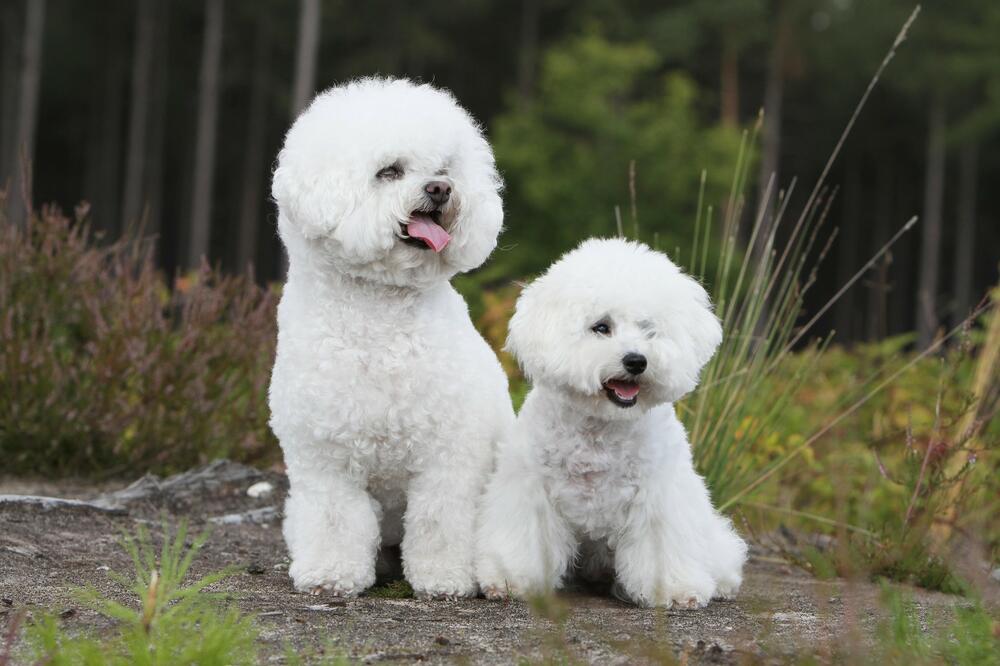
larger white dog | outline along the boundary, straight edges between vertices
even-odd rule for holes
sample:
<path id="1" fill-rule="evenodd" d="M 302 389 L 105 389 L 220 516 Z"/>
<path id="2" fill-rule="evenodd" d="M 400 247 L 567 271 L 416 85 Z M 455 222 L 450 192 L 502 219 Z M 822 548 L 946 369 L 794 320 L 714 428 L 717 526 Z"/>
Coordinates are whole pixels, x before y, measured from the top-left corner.
<path id="1" fill-rule="evenodd" d="M 565 256 L 520 294 L 507 343 L 534 385 L 519 415 L 515 435 L 501 446 L 497 468 L 484 498 L 477 559 L 479 581 L 487 597 L 543 592 L 559 585 L 575 560 L 585 578 L 614 577 L 619 595 L 643 605 L 699 607 L 715 596 L 732 597 L 740 586 L 746 547 L 727 521 L 713 509 L 705 484 L 695 471 L 686 434 L 671 405 L 696 386 L 700 370 L 720 343 L 722 332 L 703 288 L 662 255 L 639 243 L 618 240 L 590 240 Z"/>
<path id="2" fill-rule="evenodd" d="M 320 94 L 289 130 L 273 178 L 273 195 L 279 207 L 278 228 L 289 257 L 289 272 L 278 312 L 278 349 L 270 388 L 271 424 L 282 446 L 291 484 L 283 530 L 291 556 L 290 574 L 297 589 L 352 597 L 373 584 L 378 546 L 401 544 L 404 574 L 418 595 L 432 598 L 474 595 L 473 547 L 475 510 L 497 443 L 513 423 L 506 379 L 493 352 L 473 328 L 465 303 L 448 282 L 454 274 L 480 266 L 496 245 L 503 215 L 493 155 L 478 126 L 448 92 L 404 80 L 362 79 Z"/>

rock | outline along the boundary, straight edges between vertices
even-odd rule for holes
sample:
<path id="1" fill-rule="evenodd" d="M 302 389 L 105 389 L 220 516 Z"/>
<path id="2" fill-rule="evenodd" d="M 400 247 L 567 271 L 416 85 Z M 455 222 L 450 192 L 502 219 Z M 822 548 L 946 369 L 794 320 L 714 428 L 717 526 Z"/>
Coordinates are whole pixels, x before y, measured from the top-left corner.
<path id="1" fill-rule="evenodd" d="M 247 488 L 270 486 L 271 493 L 259 495 L 261 499 L 275 494 L 276 489 L 287 490 L 287 480 L 279 475 L 269 474 L 248 466 L 226 460 L 218 460 L 205 466 L 165 478 L 150 474 L 145 475 L 124 489 L 102 495 L 93 503 L 105 507 L 157 516 L 164 509 L 180 514 L 236 512 L 246 507 Z"/>
<path id="2" fill-rule="evenodd" d="M 103 512 L 111 514 L 122 515 L 126 513 L 122 508 L 108 506 L 98 500 L 93 502 L 44 496 L 24 495 L 0 495 L 0 508 L 16 505 L 27 507 L 36 507 L 45 511 L 65 509 Z"/>
<path id="3" fill-rule="evenodd" d="M 239 513 L 209 518 L 209 522 L 220 525 L 236 525 L 246 523 L 265 524 L 279 519 L 281 515 L 280 511 L 276 507 L 270 506 Z"/>
<path id="4" fill-rule="evenodd" d="M 254 499 L 265 499 L 271 496 L 274 490 L 274 485 L 267 481 L 260 481 L 250 486 L 247 490 L 247 496 Z"/>

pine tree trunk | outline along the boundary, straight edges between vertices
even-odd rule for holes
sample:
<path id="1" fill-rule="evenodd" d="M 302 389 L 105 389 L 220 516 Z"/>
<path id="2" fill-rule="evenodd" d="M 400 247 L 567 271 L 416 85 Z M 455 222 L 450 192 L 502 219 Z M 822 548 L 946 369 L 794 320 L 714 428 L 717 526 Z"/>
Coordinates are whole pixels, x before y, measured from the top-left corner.
<path id="1" fill-rule="evenodd" d="M 147 162 L 147 142 L 149 107 L 151 88 L 152 55 L 155 48 L 155 0 L 137 0 L 136 9 L 135 39 L 132 57 L 131 93 L 130 112 L 121 214 L 123 228 L 137 221 L 142 216 L 144 173 Z"/>
<path id="2" fill-rule="evenodd" d="M 315 71 L 318 54 L 320 31 L 320 0 L 301 0 L 299 31 L 290 115 L 294 119 L 306 107 L 315 88 Z M 279 262 L 279 275 L 284 276 L 288 271 L 288 256 L 282 251 Z M 396 18 L 406 6 L 402 5 L 396 8 Z M 402 40 L 398 39 L 393 41 L 397 50 Z"/>
<path id="3" fill-rule="evenodd" d="M 236 267 L 242 271 L 255 263 L 257 237 L 262 199 L 262 187 L 265 155 L 267 96 L 269 77 L 270 32 L 266 21 L 259 18 L 256 33 L 254 55 L 253 75 L 246 141 L 247 151 L 243 163 L 242 186 Z"/>
<path id="4" fill-rule="evenodd" d="M 935 95 L 929 108 L 927 156 L 924 189 L 924 214 L 916 308 L 919 349 L 923 349 L 932 343 L 938 328 L 937 296 L 940 265 L 940 249 L 943 218 L 943 207 L 946 153 L 945 141 L 946 119 L 944 100 L 940 95 Z"/>
<path id="5" fill-rule="evenodd" d="M 863 223 L 861 219 L 861 180 L 856 160 L 852 160 L 847 166 L 842 203 L 842 219 L 840 227 L 841 232 L 837 242 L 837 267 L 836 272 L 837 280 L 836 285 L 838 289 L 848 281 L 857 270 L 859 264 L 858 255 L 859 227 Z M 861 311 L 855 309 L 856 289 L 849 289 L 836 304 L 834 321 L 837 339 L 841 342 L 850 342 L 856 339 L 861 324 L 858 320 Z"/>
<path id="6" fill-rule="evenodd" d="M 888 313 L 889 271 L 891 264 L 892 254 L 891 252 L 876 265 L 871 274 L 868 296 L 867 339 L 873 341 L 882 339 L 888 335 L 887 319 Z M 889 225 L 892 212 L 892 198 L 893 178 L 889 160 L 880 160 L 877 166 L 876 187 L 878 193 L 875 206 L 876 216 L 873 235 L 866 254 L 870 257 L 889 240 Z"/>
<path id="7" fill-rule="evenodd" d="M 84 195 L 91 205 L 92 218 L 95 229 L 104 233 L 106 239 L 117 238 L 119 220 L 117 209 L 120 200 L 120 162 L 123 95 L 123 57 L 114 40 L 110 26 L 106 23 L 100 36 L 103 47 L 99 65 L 100 77 L 93 88 L 89 108 L 90 122 L 84 185 Z"/>
<path id="8" fill-rule="evenodd" d="M 146 175 L 144 187 L 148 208 L 148 230 L 156 236 L 160 251 L 164 249 L 162 220 L 163 212 L 163 176 L 167 105 L 169 81 L 169 2 L 158 2 L 156 15 L 155 46 L 154 66 L 152 71 L 151 104 L 148 141 L 149 145 Z"/>
<path id="9" fill-rule="evenodd" d="M 762 132 L 762 148 L 758 179 L 758 201 L 763 213 L 763 225 L 759 235 L 760 241 L 765 243 L 773 223 L 774 207 L 779 185 L 778 173 L 781 139 L 785 61 L 787 53 L 790 27 L 782 6 L 777 21 L 776 32 L 770 55 L 765 86 L 763 127 Z M 768 184 L 773 177 L 771 196 L 765 198 Z"/>
<path id="10" fill-rule="evenodd" d="M 521 103 L 526 103 L 532 99 L 534 92 L 538 53 L 540 13 L 540 0 L 522 0 L 521 14 L 520 42 L 518 56 L 518 90 Z"/>
<path id="11" fill-rule="evenodd" d="M 967 317 L 973 305 L 973 291 L 975 260 L 975 247 L 974 243 L 976 220 L 977 179 L 978 175 L 978 145 L 971 141 L 962 146 L 959 155 L 959 172 L 957 222 L 957 235 L 954 260 L 954 294 L 953 311 L 956 324 Z"/>
<path id="12" fill-rule="evenodd" d="M 187 268 L 197 267 L 202 258 L 209 256 L 211 231 L 211 214 L 216 146 L 218 100 L 222 43 L 223 39 L 224 0 L 206 0 L 206 15 L 201 60 L 193 185 L 192 206 L 187 257 Z"/>
<path id="13" fill-rule="evenodd" d="M 2 72 L 0 82 L 4 94 L 0 100 L 0 191 L 8 186 L 12 171 L 11 160 L 15 153 L 14 146 L 16 142 L 15 135 L 17 124 L 18 96 L 14 93 L 19 89 L 20 73 L 19 66 L 23 20 L 20 14 L 21 7 L 13 2 L 9 2 L 0 7 L 0 19 L 2 46 Z"/>
<path id="14" fill-rule="evenodd" d="M 320 0 L 301 0 L 299 30 L 292 100 L 291 115 L 293 119 L 305 108 L 315 90 L 315 75 L 320 33 Z"/>
<path id="15" fill-rule="evenodd" d="M 13 151 L 8 157 L 12 176 L 12 186 L 8 198 L 8 220 L 15 224 L 24 224 L 31 209 L 31 176 L 33 168 L 35 134 L 42 62 L 42 47 L 45 12 L 45 0 L 29 0 L 25 10 L 19 88 Z"/>

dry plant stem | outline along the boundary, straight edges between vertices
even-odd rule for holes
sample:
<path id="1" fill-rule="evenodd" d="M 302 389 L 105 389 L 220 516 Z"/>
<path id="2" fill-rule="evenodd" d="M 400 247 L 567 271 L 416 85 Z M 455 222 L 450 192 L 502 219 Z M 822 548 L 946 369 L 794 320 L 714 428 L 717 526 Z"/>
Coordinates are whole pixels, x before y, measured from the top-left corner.
<path id="1" fill-rule="evenodd" d="M 629 163 L 629 190 L 631 211 L 631 220 L 633 224 L 633 229 L 634 237 L 637 241 L 640 237 L 639 230 L 639 226 L 637 214 L 636 191 L 636 163 L 634 158 Z"/>
<path id="2" fill-rule="evenodd" d="M 1000 403 L 1000 392 L 997 387 L 1000 383 L 1000 315 L 995 310 L 986 332 L 986 338 L 982 345 L 972 384 L 972 393 L 977 402 L 975 408 L 970 410 L 959 424 L 959 440 L 962 448 L 968 451 L 976 450 L 979 431 L 988 419 L 984 418 L 989 413 L 995 411 L 996 405 L 985 404 L 992 394 L 992 402 Z M 932 526 L 932 534 L 939 545 L 943 544 L 951 535 L 957 512 L 957 498 L 964 484 L 960 481 L 947 490 L 945 509 L 940 522 Z M 957 475 L 966 463 L 958 456 L 953 456 L 946 468 L 946 475 L 950 477 Z M 1000 286 L 993 291 L 992 301 L 995 306 L 1000 302 Z"/>
<path id="3" fill-rule="evenodd" d="M 883 381 L 801 444 L 793 449 L 753 481 L 720 505 L 719 509 L 724 510 L 737 503 L 744 497 L 772 476 L 789 462 L 826 434 L 839 423 L 856 411 L 875 395 L 920 361 L 936 351 L 946 342 L 963 329 L 968 321 L 976 318 L 992 307 L 991 304 L 978 309 L 971 314 L 969 318 L 940 338 Z"/>
<path id="4" fill-rule="evenodd" d="M 0 666 L 8 666 L 12 661 L 12 652 L 14 644 L 17 639 L 19 629 L 26 616 L 27 611 L 23 609 L 15 614 L 8 625 L 4 638 L 3 650 L 0 654 Z"/>
<path id="5" fill-rule="evenodd" d="M 741 505 L 755 508 L 766 511 L 770 511 L 787 514 L 831 526 L 862 534 L 871 538 L 877 538 L 878 535 L 861 527 L 808 512 L 750 501 L 743 501 Z"/>
<path id="6" fill-rule="evenodd" d="M 700 233 L 707 174 L 706 170 L 702 169 L 700 177 L 699 192 L 697 201 L 693 248 L 692 247 L 691 270 L 692 274 L 701 276 L 705 268 L 699 266 L 698 262 L 699 258 L 699 249 Z"/>
<path id="7" fill-rule="evenodd" d="M 909 525 L 921 490 L 925 479 L 927 468 L 937 437 L 933 436 L 927 442 L 925 454 L 922 460 L 916 483 L 905 513 L 904 522 L 904 526 Z M 943 391 L 939 385 L 935 406 L 935 417 L 932 431 L 937 435 L 940 431 L 940 419 L 941 403 Z"/>
<path id="8" fill-rule="evenodd" d="M 809 321 L 792 341 L 787 345 L 786 350 L 790 351 L 802 338 L 805 334 L 852 286 L 870 269 L 874 267 L 876 262 L 907 232 L 918 222 L 918 216 L 913 216 L 895 233 L 893 237 L 882 246 L 827 302 Z"/>

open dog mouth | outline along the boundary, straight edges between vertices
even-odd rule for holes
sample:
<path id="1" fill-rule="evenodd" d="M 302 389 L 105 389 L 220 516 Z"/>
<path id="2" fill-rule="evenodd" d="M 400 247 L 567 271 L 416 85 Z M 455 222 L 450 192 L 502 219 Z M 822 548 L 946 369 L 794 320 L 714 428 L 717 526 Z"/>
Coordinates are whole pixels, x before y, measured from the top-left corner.
<path id="1" fill-rule="evenodd" d="M 451 239 L 451 235 L 441 226 L 441 210 L 423 211 L 412 211 L 406 222 L 400 222 L 401 232 L 401 240 L 405 243 L 423 249 L 431 249 L 435 252 L 440 252 L 447 246 Z"/>
<path id="2" fill-rule="evenodd" d="M 640 390 L 640 386 L 637 382 L 618 379 L 612 379 L 604 382 L 602 385 L 610 401 L 616 405 L 623 408 L 629 408 L 636 404 Z"/>

